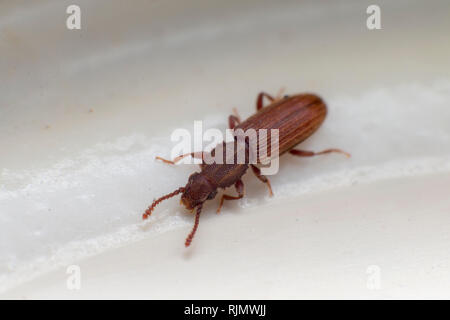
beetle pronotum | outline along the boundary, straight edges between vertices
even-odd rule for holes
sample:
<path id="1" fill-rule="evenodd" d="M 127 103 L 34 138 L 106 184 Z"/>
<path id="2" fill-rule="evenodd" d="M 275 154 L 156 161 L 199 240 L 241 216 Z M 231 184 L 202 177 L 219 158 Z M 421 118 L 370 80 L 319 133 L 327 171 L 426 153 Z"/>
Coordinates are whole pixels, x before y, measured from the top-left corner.
<path id="1" fill-rule="evenodd" d="M 316 152 L 292 149 L 313 134 L 321 125 L 327 115 L 327 107 L 321 98 L 313 94 L 300 94 L 275 98 L 262 91 L 257 97 L 256 106 L 257 112 L 242 123 L 237 115 L 229 115 L 229 129 L 253 129 L 279 129 L 279 144 L 278 155 L 289 153 L 295 156 L 307 157 L 335 152 L 349 156 L 351 155 L 339 149 L 327 149 L 320 152 Z M 225 200 L 234 200 L 241 199 L 244 195 L 244 186 L 241 178 L 250 167 L 258 179 L 267 185 L 270 195 L 273 194 L 269 179 L 263 175 L 257 165 L 248 162 L 250 148 L 247 140 L 245 143 L 246 159 L 245 163 L 221 164 L 216 163 L 208 164 L 202 161 L 200 173 L 195 172 L 190 176 L 186 185 L 154 201 L 143 214 L 143 219 L 147 219 L 158 204 L 163 201 L 181 193 L 181 202 L 188 210 L 195 211 L 195 222 L 192 230 L 186 239 L 184 246 L 188 247 L 191 243 L 198 227 L 201 210 L 205 201 L 215 198 L 219 188 L 224 189 L 234 185 L 238 195 L 234 196 L 226 194 L 222 195 L 217 212 L 220 212 Z M 195 152 L 179 156 L 172 161 L 157 157 L 156 158 L 170 164 L 174 164 L 187 156 L 204 159 L 205 152 Z M 263 108 L 263 98 L 269 99 L 271 103 Z M 212 154 L 216 153 L 217 147 L 210 152 Z M 227 143 L 236 143 L 236 137 L 234 142 Z"/>

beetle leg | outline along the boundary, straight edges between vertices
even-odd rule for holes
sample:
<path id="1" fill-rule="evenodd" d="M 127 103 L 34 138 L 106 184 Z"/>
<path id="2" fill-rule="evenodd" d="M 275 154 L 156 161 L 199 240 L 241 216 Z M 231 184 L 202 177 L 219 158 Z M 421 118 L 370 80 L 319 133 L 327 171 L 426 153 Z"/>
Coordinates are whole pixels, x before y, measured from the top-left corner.
<path id="1" fill-rule="evenodd" d="M 283 86 L 279 91 L 275 97 L 275 98 L 268 94 L 264 92 L 260 92 L 257 97 L 256 107 L 257 111 L 263 108 L 263 98 L 265 97 L 271 101 L 269 102 L 273 102 L 282 98 L 283 93 L 285 90 L 285 88 Z"/>
<path id="2" fill-rule="evenodd" d="M 237 110 L 237 108 L 233 107 L 232 110 L 233 114 L 237 119 L 239 124 L 241 122 L 239 114 Z"/>
<path id="3" fill-rule="evenodd" d="M 271 101 L 272 103 L 275 99 L 272 96 L 264 92 L 260 92 L 257 97 L 256 106 L 257 111 L 263 108 L 263 98 L 265 97 Z"/>
<path id="4" fill-rule="evenodd" d="M 217 213 L 220 213 L 222 207 L 225 200 L 237 200 L 243 198 L 244 194 L 244 185 L 241 179 L 239 179 L 235 184 L 236 191 L 238 192 L 238 196 L 232 196 L 225 194 L 222 195 L 219 206 L 217 210 Z"/>
<path id="5" fill-rule="evenodd" d="M 236 126 L 237 125 L 240 123 L 240 118 L 239 120 L 238 116 L 234 115 L 230 115 L 228 120 L 229 122 L 229 127 L 230 129 L 234 129 Z"/>
<path id="6" fill-rule="evenodd" d="M 261 170 L 256 166 L 255 165 L 251 165 L 252 170 L 255 175 L 258 179 L 264 183 L 266 183 L 269 189 L 269 192 L 270 196 L 273 196 L 273 194 L 270 182 L 269 180 L 266 176 L 261 174 Z"/>
<path id="7" fill-rule="evenodd" d="M 281 87 L 278 92 L 276 96 L 275 95 L 275 100 L 279 100 L 283 98 L 283 93 L 284 93 L 286 88 L 285 87 Z"/>
<path id="8" fill-rule="evenodd" d="M 342 150 L 338 149 L 328 149 L 318 152 L 307 151 L 301 150 L 293 149 L 288 152 L 292 154 L 293 155 L 303 157 L 309 157 L 324 154 L 331 153 L 336 152 L 334 153 L 339 153 L 344 154 L 348 159 L 351 155 L 350 154 Z"/>
<path id="9" fill-rule="evenodd" d="M 194 157 L 192 158 L 203 159 L 204 157 L 204 152 L 191 152 L 193 153 L 189 153 L 181 155 L 177 157 L 172 161 L 173 160 L 168 160 L 158 156 L 157 155 L 155 159 L 163 161 L 165 163 L 174 165 L 181 160 L 186 157 L 189 156 Z M 204 163 L 205 162 L 201 163 L 204 164 Z"/>

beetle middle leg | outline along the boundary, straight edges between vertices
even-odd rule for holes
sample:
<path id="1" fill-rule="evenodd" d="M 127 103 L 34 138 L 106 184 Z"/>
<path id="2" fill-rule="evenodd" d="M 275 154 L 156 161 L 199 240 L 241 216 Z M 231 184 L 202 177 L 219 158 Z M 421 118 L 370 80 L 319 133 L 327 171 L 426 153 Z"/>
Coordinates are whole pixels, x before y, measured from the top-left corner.
<path id="1" fill-rule="evenodd" d="M 303 150 L 293 149 L 289 151 L 290 154 L 301 157 L 310 157 L 314 156 L 319 155 L 330 153 L 339 153 L 344 154 L 348 159 L 351 155 L 350 154 L 342 150 L 338 149 L 328 149 L 318 152 L 307 151 Z"/>
<path id="2" fill-rule="evenodd" d="M 238 194 L 238 196 L 232 196 L 225 194 L 222 195 L 219 206 L 217 210 L 217 213 L 220 213 L 222 207 L 225 200 L 237 200 L 243 198 L 244 194 L 244 185 L 241 179 L 240 179 L 235 183 L 235 187 Z"/>
<path id="3" fill-rule="evenodd" d="M 273 194 L 270 182 L 268 178 L 264 175 L 261 174 L 261 170 L 256 166 L 255 165 L 251 165 L 252 170 L 256 177 L 261 181 L 266 184 L 267 184 L 268 188 L 269 188 L 269 192 L 270 196 L 273 196 Z"/>

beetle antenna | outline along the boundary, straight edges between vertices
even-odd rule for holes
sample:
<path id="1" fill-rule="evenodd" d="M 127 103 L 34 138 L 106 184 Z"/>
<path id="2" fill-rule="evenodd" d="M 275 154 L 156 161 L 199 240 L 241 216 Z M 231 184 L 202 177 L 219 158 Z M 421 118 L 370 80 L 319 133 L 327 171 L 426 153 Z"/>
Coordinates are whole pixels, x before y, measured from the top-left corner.
<path id="1" fill-rule="evenodd" d="M 202 204 L 197 207 L 197 208 L 194 225 L 192 230 L 188 236 L 187 237 L 185 243 L 185 247 L 191 246 L 190 245 L 191 243 L 197 230 L 199 223 L 200 214 L 202 209 Z"/>
<path id="2" fill-rule="evenodd" d="M 176 195 L 180 193 L 184 192 L 185 188 L 184 187 L 180 187 L 180 188 L 171 193 L 168 194 L 158 199 L 153 201 L 152 205 L 148 207 L 148 208 L 142 216 L 144 220 L 148 218 L 151 214 L 153 210 L 159 203 Z"/>

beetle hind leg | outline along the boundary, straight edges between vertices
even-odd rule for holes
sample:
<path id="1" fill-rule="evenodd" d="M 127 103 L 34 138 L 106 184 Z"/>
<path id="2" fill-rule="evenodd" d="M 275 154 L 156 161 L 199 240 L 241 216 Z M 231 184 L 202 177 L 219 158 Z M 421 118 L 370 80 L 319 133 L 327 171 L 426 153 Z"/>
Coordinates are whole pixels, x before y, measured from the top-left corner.
<path id="1" fill-rule="evenodd" d="M 257 97 L 256 105 L 256 109 L 257 111 L 263 108 L 264 97 L 265 97 L 271 102 L 272 102 L 276 99 L 270 95 L 264 92 L 260 92 Z"/>
<path id="2" fill-rule="evenodd" d="M 281 99 L 285 89 L 284 87 L 281 87 L 279 91 L 275 97 L 274 97 L 270 95 L 265 92 L 260 92 L 257 97 L 256 104 L 256 110 L 258 111 L 264 107 L 264 97 L 268 99 L 271 102 L 273 102 Z"/>

